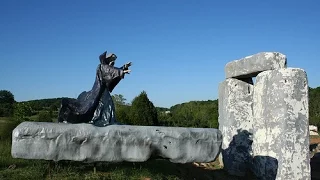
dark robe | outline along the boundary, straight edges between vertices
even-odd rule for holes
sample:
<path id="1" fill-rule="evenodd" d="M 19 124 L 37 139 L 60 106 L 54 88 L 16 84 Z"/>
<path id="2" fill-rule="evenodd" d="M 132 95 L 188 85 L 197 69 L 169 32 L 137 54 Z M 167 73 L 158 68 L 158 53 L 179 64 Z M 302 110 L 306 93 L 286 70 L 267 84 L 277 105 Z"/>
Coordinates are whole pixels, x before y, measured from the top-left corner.
<path id="1" fill-rule="evenodd" d="M 96 72 L 96 76 L 94 84 L 91 90 L 87 92 L 85 91 L 80 94 L 77 99 L 68 98 L 62 99 L 62 103 L 59 112 L 58 122 L 79 123 L 92 123 L 98 126 L 104 126 L 115 123 L 114 110 L 114 106 L 112 98 L 110 102 L 111 95 L 110 94 L 118 83 L 124 78 L 124 66 L 120 68 L 115 67 L 109 65 L 110 59 L 106 58 L 106 52 L 99 56 L 101 64 L 98 65 Z M 105 116 L 106 112 L 104 112 L 107 106 L 111 107 L 109 112 L 106 114 L 110 114 L 113 116 Z"/>

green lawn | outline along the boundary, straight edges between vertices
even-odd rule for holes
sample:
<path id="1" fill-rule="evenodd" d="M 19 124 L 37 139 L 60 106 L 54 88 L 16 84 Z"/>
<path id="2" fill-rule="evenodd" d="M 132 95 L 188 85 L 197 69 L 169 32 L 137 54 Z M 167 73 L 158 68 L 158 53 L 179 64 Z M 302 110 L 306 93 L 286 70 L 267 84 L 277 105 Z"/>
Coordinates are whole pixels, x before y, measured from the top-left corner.
<path id="1" fill-rule="evenodd" d="M 1 123 L 6 122 L 10 121 L 10 118 L 9 117 L 0 117 L 0 123 L 3 122 Z"/>

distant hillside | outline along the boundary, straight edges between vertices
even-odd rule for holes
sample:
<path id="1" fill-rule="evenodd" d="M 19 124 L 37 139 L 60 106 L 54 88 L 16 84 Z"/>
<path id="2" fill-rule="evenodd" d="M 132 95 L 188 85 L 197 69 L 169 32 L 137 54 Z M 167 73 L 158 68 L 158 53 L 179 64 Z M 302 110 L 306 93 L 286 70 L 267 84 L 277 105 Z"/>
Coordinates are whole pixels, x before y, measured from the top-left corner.
<path id="1" fill-rule="evenodd" d="M 42 99 L 26 101 L 18 102 L 19 103 L 23 103 L 29 105 L 32 109 L 33 111 L 50 110 L 57 111 L 61 104 L 61 102 L 62 98 L 50 98 L 46 99 Z"/>
<path id="2" fill-rule="evenodd" d="M 170 126 L 196 127 L 208 127 L 217 128 L 218 126 L 218 100 L 210 100 L 206 101 L 192 101 L 180 104 L 175 105 L 173 106 L 169 109 L 170 113 L 163 113 L 159 114 L 159 121 L 163 123 L 162 124 Z"/>
<path id="3" fill-rule="evenodd" d="M 161 112 L 165 111 L 169 111 L 170 109 L 169 108 L 161 107 L 156 107 L 157 110 Z"/>

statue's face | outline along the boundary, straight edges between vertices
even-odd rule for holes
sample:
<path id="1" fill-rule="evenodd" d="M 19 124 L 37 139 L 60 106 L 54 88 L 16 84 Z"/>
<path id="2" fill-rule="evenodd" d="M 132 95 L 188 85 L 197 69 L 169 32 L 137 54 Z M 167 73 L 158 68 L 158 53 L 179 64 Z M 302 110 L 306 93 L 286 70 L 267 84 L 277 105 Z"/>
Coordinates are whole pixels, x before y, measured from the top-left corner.
<path id="1" fill-rule="evenodd" d="M 112 54 L 110 58 L 109 66 L 110 64 L 110 66 L 114 66 L 115 62 L 117 58 L 116 55 Z"/>
<path id="2" fill-rule="evenodd" d="M 107 54 L 106 56 L 105 63 L 111 66 L 113 66 L 115 63 L 115 59 L 116 61 L 117 57 L 115 54 Z"/>

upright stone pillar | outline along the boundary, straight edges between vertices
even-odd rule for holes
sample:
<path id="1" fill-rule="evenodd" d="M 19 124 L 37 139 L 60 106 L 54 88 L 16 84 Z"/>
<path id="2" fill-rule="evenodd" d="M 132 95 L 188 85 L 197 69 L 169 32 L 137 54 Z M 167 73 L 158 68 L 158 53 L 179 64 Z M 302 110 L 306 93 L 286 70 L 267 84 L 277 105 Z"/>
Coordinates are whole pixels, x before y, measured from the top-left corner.
<path id="1" fill-rule="evenodd" d="M 286 69 L 272 70 L 260 73 L 256 78 L 256 82 L 253 95 L 253 110 L 254 114 L 253 133 L 253 145 L 252 145 L 254 157 L 253 164 L 254 171 L 259 179 L 303 180 L 310 179 L 309 140 L 309 132 L 308 127 L 309 123 L 308 104 L 308 87 L 307 76 L 304 70 L 296 68 L 290 68 Z"/>
<path id="2" fill-rule="evenodd" d="M 253 85 L 244 81 L 236 79 L 230 78 L 219 84 L 219 129 L 222 133 L 223 137 L 222 148 L 222 153 L 219 158 L 221 163 L 222 160 L 224 167 L 228 172 L 230 174 L 240 176 L 244 176 L 249 167 L 251 156 L 251 146 L 252 140 L 250 139 L 250 135 L 252 132 L 252 107 Z"/>

